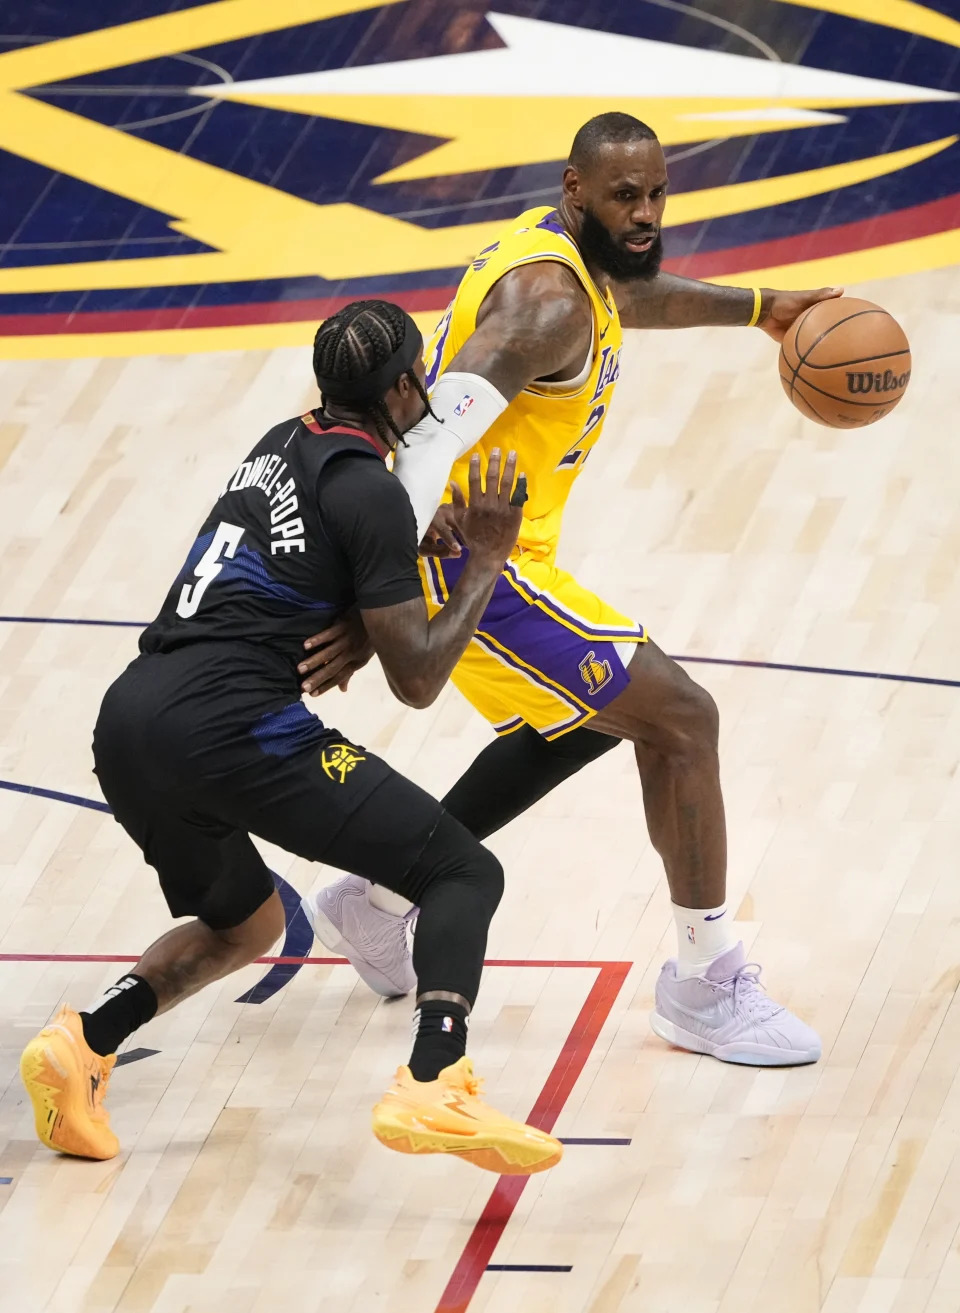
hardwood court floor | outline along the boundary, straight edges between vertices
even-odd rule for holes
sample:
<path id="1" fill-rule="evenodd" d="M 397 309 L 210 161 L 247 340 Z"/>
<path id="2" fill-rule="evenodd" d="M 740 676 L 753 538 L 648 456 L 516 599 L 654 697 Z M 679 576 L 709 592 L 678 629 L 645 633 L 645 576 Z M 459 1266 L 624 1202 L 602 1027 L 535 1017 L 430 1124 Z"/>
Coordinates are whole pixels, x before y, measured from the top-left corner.
<path id="1" fill-rule="evenodd" d="M 772 344 L 758 332 L 719 330 L 631 337 L 613 417 L 571 500 L 562 559 L 677 654 L 931 677 L 929 684 L 719 664 L 690 666 L 718 698 L 731 840 L 731 900 L 772 991 L 822 1031 L 825 1057 L 816 1067 L 778 1072 L 738 1069 L 670 1050 L 647 1030 L 655 972 L 673 945 L 666 888 L 645 835 L 634 768 L 625 747 L 582 773 L 495 839 L 509 882 L 492 934 L 487 972 L 471 1044 L 492 1099 L 519 1116 L 539 1102 L 563 1137 L 628 1142 L 572 1145 L 556 1171 L 499 1193 L 476 1231 L 496 1180 L 456 1163 L 391 1157 L 368 1134 L 368 1111 L 407 1046 L 410 1003 L 380 1004 L 341 965 L 308 964 L 261 1004 L 235 1003 L 268 969 L 255 966 L 145 1027 L 130 1048 L 155 1051 L 116 1072 L 110 1098 L 123 1155 L 104 1165 L 59 1160 L 36 1144 L 15 1067 L 21 1045 L 64 997 L 81 1006 L 121 972 L 115 962 L 55 960 L 50 955 L 133 955 L 168 924 L 152 875 L 109 816 L 58 798 L 0 789 L 0 1309 L 166 1313 L 454 1312 L 498 1313 L 955 1313 L 960 1306 L 960 874 L 960 665 L 960 466 L 956 429 L 960 272 L 952 270 L 857 288 L 901 317 L 915 347 L 915 377 L 901 410 L 871 430 L 840 434 L 805 423 L 782 398 Z M 7 363 L 0 366 L 0 534 L 4 616 L 146 621 L 152 616 L 225 472 L 270 423 L 312 402 L 307 350 L 255 354 Z M 88 743 L 101 692 L 135 650 L 135 627 L 0 623 L 0 781 L 97 801 Z M 373 669 L 316 709 L 428 787 L 441 792 L 487 739 L 487 728 L 452 689 L 428 712 L 401 709 Z M 302 894 L 326 874 L 270 849 L 272 867 Z M 519 965 L 525 961 L 630 964 L 621 987 L 617 967 Z"/>

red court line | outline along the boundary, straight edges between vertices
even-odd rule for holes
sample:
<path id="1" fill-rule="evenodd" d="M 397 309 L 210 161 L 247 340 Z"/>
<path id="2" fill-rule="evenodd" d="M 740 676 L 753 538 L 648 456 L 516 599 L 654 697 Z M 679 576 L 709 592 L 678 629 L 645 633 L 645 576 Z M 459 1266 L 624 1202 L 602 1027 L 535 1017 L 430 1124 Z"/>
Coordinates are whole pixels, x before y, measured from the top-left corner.
<path id="1" fill-rule="evenodd" d="M 532 1125 L 549 1132 L 553 1128 L 593 1048 L 630 969 L 632 962 L 558 959 L 492 959 L 485 962 L 486 967 L 595 969 L 598 974 L 527 1120 Z M 498 1181 L 467 1242 L 434 1313 L 465 1313 L 529 1178 L 503 1175 Z M 134 955 L 0 953 L 0 962 L 137 962 Z M 295 963 L 333 965 L 344 963 L 346 959 L 327 957 L 263 957 L 256 960 L 260 964 Z"/>
<path id="2" fill-rule="evenodd" d="M 960 227 L 960 193 L 874 217 L 770 241 L 721 250 L 696 253 L 664 260 L 663 269 L 692 278 L 717 277 L 834 256 L 931 235 Z"/>
<path id="3" fill-rule="evenodd" d="M 628 962 L 585 963 L 559 962 L 550 965 L 563 966 L 577 965 L 599 967 L 597 978 L 575 1022 L 528 1119 L 529 1123 L 548 1132 L 552 1129 L 583 1068 L 632 964 Z M 498 1181 L 466 1244 L 462 1254 L 434 1313 L 465 1313 L 529 1178 L 517 1176 L 501 1176 Z M 510 965 L 547 965 L 543 963 L 517 963 Z"/>
<path id="4" fill-rule="evenodd" d="M 243 302 L 217 306 L 161 308 L 137 310 L 0 315 L 0 336 L 10 335 L 65 334 L 171 330 L 322 320 L 335 313 L 354 300 L 356 296 L 343 295 L 328 297 L 293 300 Z M 456 286 L 383 292 L 376 295 L 389 299 L 411 313 L 439 311 L 453 298 Z"/>
<path id="5" fill-rule="evenodd" d="M 663 269 L 694 278 L 720 277 L 757 269 L 828 257 L 946 231 L 960 226 L 960 193 L 873 217 L 760 243 L 666 258 Z M 356 296 L 342 295 L 310 299 L 242 302 L 217 306 L 169 307 L 135 310 L 0 315 L 0 336 L 148 331 L 321 320 L 348 304 Z M 453 298 L 455 286 L 379 292 L 412 313 L 439 311 Z"/>

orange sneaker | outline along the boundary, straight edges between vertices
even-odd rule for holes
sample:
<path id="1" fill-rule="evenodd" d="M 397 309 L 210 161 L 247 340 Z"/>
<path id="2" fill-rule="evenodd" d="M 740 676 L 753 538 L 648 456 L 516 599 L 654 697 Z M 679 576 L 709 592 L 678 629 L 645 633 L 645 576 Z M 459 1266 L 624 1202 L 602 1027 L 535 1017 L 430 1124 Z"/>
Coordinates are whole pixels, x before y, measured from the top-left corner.
<path id="1" fill-rule="evenodd" d="M 480 1099 L 481 1081 L 475 1077 L 471 1061 L 466 1056 L 441 1071 L 435 1081 L 417 1082 L 408 1067 L 399 1068 L 393 1085 L 373 1110 L 372 1123 L 375 1136 L 384 1146 L 402 1153 L 450 1153 L 478 1167 L 501 1174 L 528 1175 L 553 1167 L 562 1158 L 563 1146 L 551 1136 L 528 1125 L 516 1122 L 484 1104 Z"/>
<path id="2" fill-rule="evenodd" d="M 52 1149 L 67 1154 L 101 1160 L 113 1158 L 119 1150 L 119 1142 L 110 1128 L 109 1116 L 102 1104 L 116 1056 L 102 1057 L 91 1050 L 85 1041 L 79 1014 L 63 1006 L 53 1020 L 24 1048 L 20 1063 L 21 1079 L 32 1101 L 38 1138 Z"/>

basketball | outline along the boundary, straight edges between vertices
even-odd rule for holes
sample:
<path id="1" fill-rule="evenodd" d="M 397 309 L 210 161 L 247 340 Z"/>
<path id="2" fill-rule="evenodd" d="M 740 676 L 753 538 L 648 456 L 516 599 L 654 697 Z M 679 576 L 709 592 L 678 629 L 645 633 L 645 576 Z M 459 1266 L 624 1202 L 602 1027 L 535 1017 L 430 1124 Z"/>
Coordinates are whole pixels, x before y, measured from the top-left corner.
<path id="1" fill-rule="evenodd" d="M 911 376 L 911 353 L 907 337 L 898 322 L 883 308 L 869 301 L 847 297 L 816 303 L 791 325 L 783 340 L 779 360 L 780 380 L 789 399 L 805 417 L 830 428 L 855 428 L 870 424 L 884 417 L 900 402 Z"/>

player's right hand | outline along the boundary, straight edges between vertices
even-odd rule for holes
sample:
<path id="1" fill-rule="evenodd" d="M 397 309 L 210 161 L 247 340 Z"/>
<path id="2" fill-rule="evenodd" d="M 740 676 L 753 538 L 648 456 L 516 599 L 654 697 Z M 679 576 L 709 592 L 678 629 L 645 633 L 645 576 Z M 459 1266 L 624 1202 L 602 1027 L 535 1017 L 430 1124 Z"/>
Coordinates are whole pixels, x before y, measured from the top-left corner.
<path id="1" fill-rule="evenodd" d="M 481 483 L 481 460 L 478 452 L 472 456 L 469 469 L 469 501 L 465 504 L 459 487 L 454 490 L 454 505 L 459 513 L 459 533 L 471 554 L 495 559 L 501 564 L 506 560 L 516 543 L 523 517 L 522 507 L 527 498 L 525 477 L 516 478 L 517 454 L 513 450 L 507 454 L 501 477 L 501 452 L 495 448 L 491 453 L 487 467 L 485 480 Z"/>
<path id="2" fill-rule="evenodd" d="M 459 503 L 444 503 L 439 507 L 435 516 L 419 547 L 419 553 L 423 556 L 433 556 L 441 558 L 459 557 L 462 551 L 459 539 L 459 521 L 464 504 L 459 488 L 456 484 L 451 484 L 452 496 L 459 499 Z"/>

